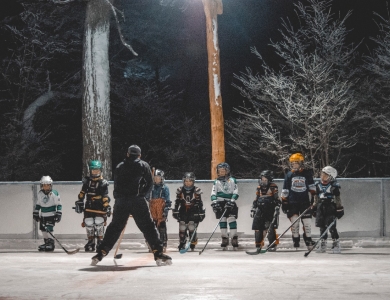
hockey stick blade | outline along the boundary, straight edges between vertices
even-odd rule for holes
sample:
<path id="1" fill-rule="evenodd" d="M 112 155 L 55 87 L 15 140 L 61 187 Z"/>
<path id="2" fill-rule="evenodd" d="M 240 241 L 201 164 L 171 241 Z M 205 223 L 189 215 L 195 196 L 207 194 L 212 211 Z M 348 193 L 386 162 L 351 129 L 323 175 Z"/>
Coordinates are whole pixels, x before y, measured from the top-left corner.
<path id="1" fill-rule="evenodd" d="M 122 254 L 118 254 L 114 256 L 114 259 L 121 259 L 122 258 Z"/>
<path id="2" fill-rule="evenodd" d="M 261 249 L 259 249 L 255 251 L 246 251 L 246 254 L 251 255 L 257 255 L 261 253 Z"/>
<path id="3" fill-rule="evenodd" d="M 76 249 L 71 251 L 67 250 L 66 250 L 63 248 L 68 255 L 72 255 L 78 253 L 80 249 L 81 248 L 76 248 Z"/>
<path id="4" fill-rule="evenodd" d="M 189 246 L 183 249 L 181 249 L 178 251 L 182 254 L 186 253 L 189 249 Z"/>

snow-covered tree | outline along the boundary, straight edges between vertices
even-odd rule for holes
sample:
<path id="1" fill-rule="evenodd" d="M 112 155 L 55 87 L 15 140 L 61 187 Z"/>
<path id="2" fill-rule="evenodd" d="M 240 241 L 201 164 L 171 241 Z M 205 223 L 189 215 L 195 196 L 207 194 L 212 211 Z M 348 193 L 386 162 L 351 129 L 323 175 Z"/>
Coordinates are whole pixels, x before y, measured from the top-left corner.
<path id="1" fill-rule="evenodd" d="M 229 144 L 255 165 L 267 166 L 267 161 L 275 166 L 287 168 L 290 150 L 295 149 L 304 151 L 308 165 L 317 174 L 322 167 L 330 164 L 336 166 L 344 150 L 354 145 L 356 136 L 345 130 L 348 125 L 348 120 L 357 103 L 353 93 L 351 74 L 348 68 L 354 55 L 355 47 L 346 44 L 347 29 L 344 23 L 351 13 L 341 18 L 331 12 L 331 1 L 309 0 L 307 6 L 299 2 L 295 6 L 299 23 L 295 28 L 288 19 L 282 22 L 283 27 L 280 31 L 282 40 L 270 43 L 282 61 L 279 71 L 271 69 L 257 50 L 253 48 L 252 52 L 262 61 L 262 74 L 254 73 L 248 67 L 247 72 L 235 76 L 242 83 L 235 85 L 249 102 L 236 110 L 240 118 L 227 124 L 231 138 Z"/>

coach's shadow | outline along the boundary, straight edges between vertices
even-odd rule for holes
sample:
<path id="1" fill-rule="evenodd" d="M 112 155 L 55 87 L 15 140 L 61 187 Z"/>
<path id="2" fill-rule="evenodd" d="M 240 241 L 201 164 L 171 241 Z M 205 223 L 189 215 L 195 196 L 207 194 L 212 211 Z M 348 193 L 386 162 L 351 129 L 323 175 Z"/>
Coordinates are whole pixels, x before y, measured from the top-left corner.
<path id="1" fill-rule="evenodd" d="M 140 268 L 145 268 L 156 267 L 155 265 L 145 266 L 128 266 L 118 265 L 108 266 L 96 265 L 98 266 L 93 266 L 86 268 L 79 269 L 79 271 L 92 272 L 113 272 L 128 271 L 132 271 L 136 270 Z"/>

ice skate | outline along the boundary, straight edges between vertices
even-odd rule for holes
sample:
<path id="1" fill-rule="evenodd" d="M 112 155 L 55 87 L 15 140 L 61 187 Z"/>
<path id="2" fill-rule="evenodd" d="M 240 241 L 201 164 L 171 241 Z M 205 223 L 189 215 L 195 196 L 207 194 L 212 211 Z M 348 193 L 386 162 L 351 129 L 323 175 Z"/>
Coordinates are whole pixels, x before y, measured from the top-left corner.
<path id="1" fill-rule="evenodd" d="M 313 242 L 311 238 L 312 237 L 308 237 L 305 241 L 306 246 L 309 251 L 312 250 L 313 250 L 313 248 L 315 244 L 314 240 Z"/>
<path id="2" fill-rule="evenodd" d="M 43 244 L 39 246 L 38 247 L 38 251 L 41 251 L 39 252 L 44 251 L 45 251 L 48 239 L 45 238 L 44 240 L 44 244 Z"/>
<path id="3" fill-rule="evenodd" d="M 156 262 L 157 266 L 162 266 L 171 265 L 172 263 L 172 258 L 170 256 L 163 254 L 163 253 L 156 250 L 154 252 L 154 258 Z"/>
<path id="4" fill-rule="evenodd" d="M 183 249 L 185 249 L 186 244 L 186 240 L 184 241 L 182 241 L 180 242 L 178 247 L 179 251 Z"/>
<path id="5" fill-rule="evenodd" d="M 91 252 L 95 251 L 95 246 L 94 239 L 90 240 L 88 240 L 87 244 L 84 246 L 85 250 L 85 252 Z"/>
<path id="6" fill-rule="evenodd" d="M 191 252 L 192 251 L 194 251 L 196 245 L 197 245 L 198 240 L 196 237 L 196 240 L 192 241 L 190 245 Z"/>
<path id="7" fill-rule="evenodd" d="M 166 253 L 167 245 L 164 245 L 163 248 L 163 253 Z"/>
<path id="8" fill-rule="evenodd" d="M 325 239 L 321 239 L 321 240 L 318 247 L 317 248 L 316 253 L 325 253 L 327 248 L 327 240 Z"/>
<path id="9" fill-rule="evenodd" d="M 96 255 L 92 257 L 91 266 L 93 266 L 97 265 L 97 263 L 101 261 L 107 254 L 104 250 L 98 250 L 98 251 Z"/>
<path id="10" fill-rule="evenodd" d="M 233 250 L 236 251 L 238 250 L 238 245 L 239 247 L 238 240 L 238 236 L 235 236 L 231 239 L 231 243 L 233 247 Z"/>
<path id="11" fill-rule="evenodd" d="M 271 247 L 267 250 L 270 252 L 276 252 L 277 248 L 277 245 L 275 245 Z"/>
<path id="12" fill-rule="evenodd" d="M 221 247 L 224 248 L 221 250 L 225 251 L 229 249 L 228 248 L 229 242 L 228 237 L 222 237 Z"/>
<path id="13" fill-rule="evenodd" d="M 340 243 L 338 239 L 337 240 L 333 240 L 333 243 L 331 251 L 333 251 L 330 253 L 335 254 L 341 254 L 341 252 Z"/>
<path id="14" fill-rule="evenodd" d="M 300 237 L 293 237 L 293 247 L 297 249 L 300 247 Z"/>

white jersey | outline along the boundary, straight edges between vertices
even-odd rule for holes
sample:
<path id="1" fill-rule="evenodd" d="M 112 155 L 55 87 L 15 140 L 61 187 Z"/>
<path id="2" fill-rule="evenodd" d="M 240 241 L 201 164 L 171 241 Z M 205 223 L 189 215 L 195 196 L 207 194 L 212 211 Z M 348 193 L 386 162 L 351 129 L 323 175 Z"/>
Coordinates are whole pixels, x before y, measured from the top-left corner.
<path id="1" fill-rule="evenodd" d="M 62 206 L 59 193 L 55 190 L 53 190 L 48 194 L 46 195 L 41 189 L 38 193 L 38 199 L 34 211 L 37 212 L 41 211 L 41 216 L 44 217 L 48 217 L 53 216 L 55 215 L 57 211 L 61 211 L 62 210 Z"/>

